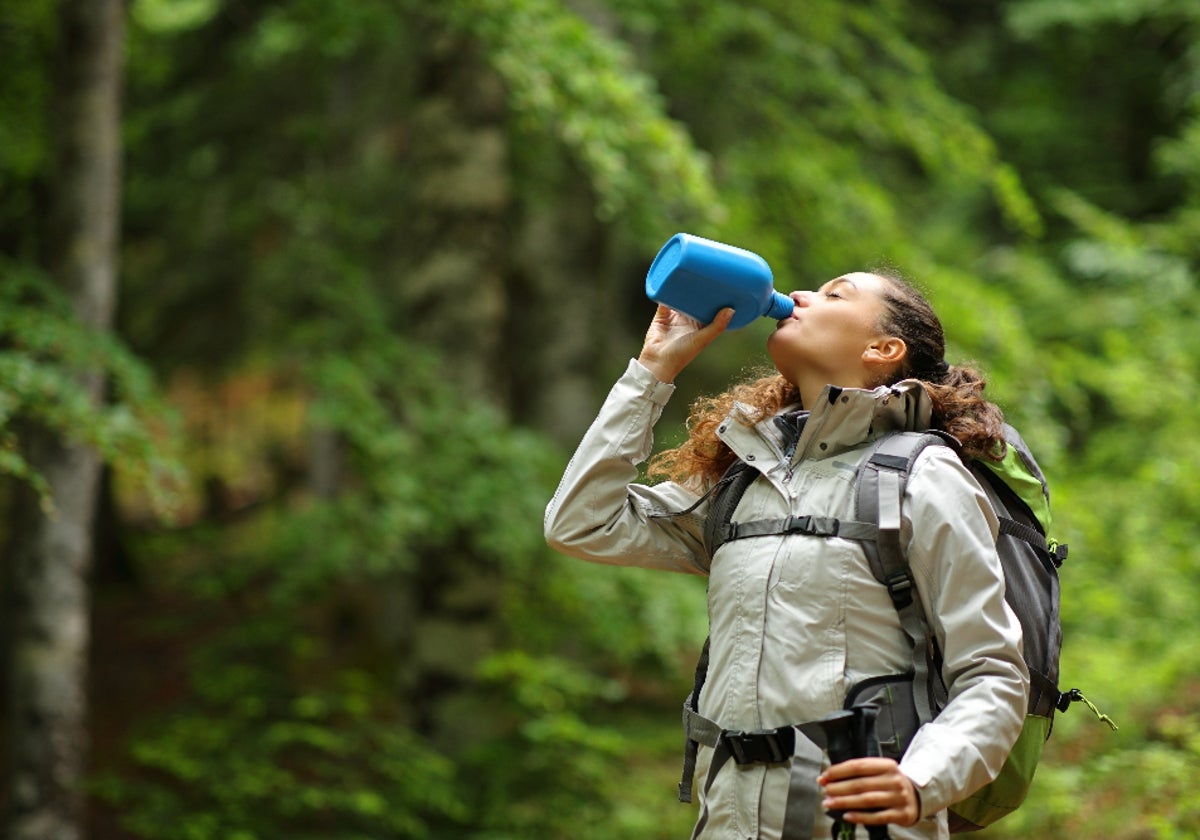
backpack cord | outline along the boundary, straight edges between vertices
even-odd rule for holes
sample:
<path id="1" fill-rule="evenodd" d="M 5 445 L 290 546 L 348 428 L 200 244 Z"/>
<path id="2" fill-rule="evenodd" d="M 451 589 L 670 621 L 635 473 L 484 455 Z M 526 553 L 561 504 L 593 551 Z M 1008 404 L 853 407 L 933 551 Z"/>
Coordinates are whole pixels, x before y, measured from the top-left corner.
<path id="1" fill-rule="evenodd" d="M 1101 712 L 1095 704 L 1086 698 L 1078 688 L 1073 688 L 1061 695 L 1057 707 L 1061 711 L 1065 712 L 1072 702 L 1083 702 L 1096 716 L 1100 722 L 1105 724 L 1113 731 L 1118 731 L 1118 726 L 1114 720 L 1106 714 Z"/>

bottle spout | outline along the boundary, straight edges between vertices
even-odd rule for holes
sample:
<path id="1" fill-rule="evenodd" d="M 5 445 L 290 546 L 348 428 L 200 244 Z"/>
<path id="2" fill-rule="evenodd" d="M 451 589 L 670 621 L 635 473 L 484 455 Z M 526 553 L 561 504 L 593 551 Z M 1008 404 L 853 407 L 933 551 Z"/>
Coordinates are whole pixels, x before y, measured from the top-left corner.
<path id="1" fill-rule="evenodd" d="M 794 302 L 790 297 L 774 290 L 768 310 L 764 313 L 764 317 L 769 317 L 773 319 L 778 320 L 791 316 L 795 306 Z"/>

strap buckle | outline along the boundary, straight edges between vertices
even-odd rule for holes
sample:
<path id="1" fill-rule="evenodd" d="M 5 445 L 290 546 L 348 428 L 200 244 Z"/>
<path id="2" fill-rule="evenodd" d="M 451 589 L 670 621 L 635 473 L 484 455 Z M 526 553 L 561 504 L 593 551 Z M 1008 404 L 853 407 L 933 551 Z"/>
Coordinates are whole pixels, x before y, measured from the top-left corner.
<path id="1" fill-rule="evenodd" d="M 894 573 L 888 577 L 886 584 L 889 594 L 894 604 L 899 608 L 906 606 L 912 602 L 912 595 L 913 579 L 906 569 Z"/>
<path id="2" fill-rule="evenodd" d="M 838 535 L 840 522 L 837 518 L 829 517 L 804 515 L 800 516 L 789 516 L 784 533 L 798 533 L 812 536 L 833 537 Z"/>
<path id="3" fill-rule="evenodd" d="M 727 730 L 721 733 L 721 739 L 738 765 L 761 763 L 772 764 L 788 761 L 793 755 L 795 748 L 795 731 L 793 727 L 788 726 L 770 730 L 740 731 Z"/>
<path id="4" fill-rule="evenodd" d="M 1048 542 L 1048 549 L 1051 555 L 1051 558 L 1056 568 L 1061 568 L 1068 555 L 1068 546 L 1052 540 Z"/>

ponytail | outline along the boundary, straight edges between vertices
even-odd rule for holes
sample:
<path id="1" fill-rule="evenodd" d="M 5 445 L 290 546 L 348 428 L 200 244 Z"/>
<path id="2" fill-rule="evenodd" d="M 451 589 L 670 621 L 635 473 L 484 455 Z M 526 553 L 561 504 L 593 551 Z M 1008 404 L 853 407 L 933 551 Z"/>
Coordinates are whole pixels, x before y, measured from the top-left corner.
<path id="1" fill-rule="evenodd" d="M 981 396 L 987 384 L 978 371 L 970 367 L 947 366 L 946 372 L 936 379 L 920 379 L 933 404 L 932 425 L 950 434 L 961 443 L 964 451 L 972 457 L 998 461 L 1003 459 L 1006 449 L 1003 427 L 1004 420 L 1001 408 Z"/>
<path id="2" fill-rule="evenodd" d="M 882 332 L 904 339 L 908 351 L 904 362 L 884 384 L 894 384 L 900 380 L 914 378 L 921 381 L 933 403 L 932 425 L 950 434 L 960 442 L 968 456 L 996 461 L 1002 460 L 1006 450 L 1003 428 L 1003 413 L 999 407 L 982 396 L 987 383 L 980 373 L 972 367 L 947 365 L 944 356 L 945 346 L 943 329 L 939 319 L 926 299 L 914 286 L 893 270 L 876 268 L 872 273 L 884 279 Z"/>

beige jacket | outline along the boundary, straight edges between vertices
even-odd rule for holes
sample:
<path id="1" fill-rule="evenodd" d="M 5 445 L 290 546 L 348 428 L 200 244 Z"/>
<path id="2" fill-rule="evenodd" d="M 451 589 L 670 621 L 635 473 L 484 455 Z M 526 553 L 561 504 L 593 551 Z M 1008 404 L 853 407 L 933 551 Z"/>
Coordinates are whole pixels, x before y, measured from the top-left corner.
<path id="1" fill-rule="evenodd" d="M 710 564 L 703 543 L 704 504 L 683 515 L 700 497 L 679 484 L 637 485 L 637 466 L 651 454 L 653 427 L 673 390 L 632 360 L 576 451 L 546 512 L 545 535 L 555 550 L 589 561 L 709 575 L 710 665 L 698 710 L 727 729 L 757 730 L 814 720 L 842 707 L 847 689 L 864 678 L 904 672 L 911 667 L 911 654 L 886 589 L 875 580 L 860 544 L 846 539 L 773 536 L 727 542 Z M 937 719 L 920 730 L 900 763 L 922 798 L 922 820 L 913 828 L 888 827 L 895 839 L 947 837 L 944 809 L 994 778 L 1020 731 L 1027 703 L 1028 675 L 1020 653 L 1021 629 L 1003 598 L 1003 576 L 995 548 L 997 521 L 979 486 L 948 447 L 928 447 L 914 464 L 903 505 L 902 537 L 917 586 L 943 654 L 950 702 Z M 853 476 L 867 444 L 882 433 L 928 428 L 931 406 L 923 387 L 914 381 L 874 390 L 828 389 L 812 412 L 791 460 L 783 458 L 780 433 L 770 421 L 748 426 L 731 416 L 719 433 L 740 458 L 760 470 L 767 480 L 752 483 L 736 511 L 737 522 L 807 514 L 853 519 Z M 706 798 L 709 814 L 703 838 L 780 838 L 789 779 L 787 766 L 729 764 L 720 770 Z M 702 748 L 697 770 L 697 786 L 707 773 L 710 750 Z M 828 819 L 816 815 L 814 837 L 829 837 Z"/>

